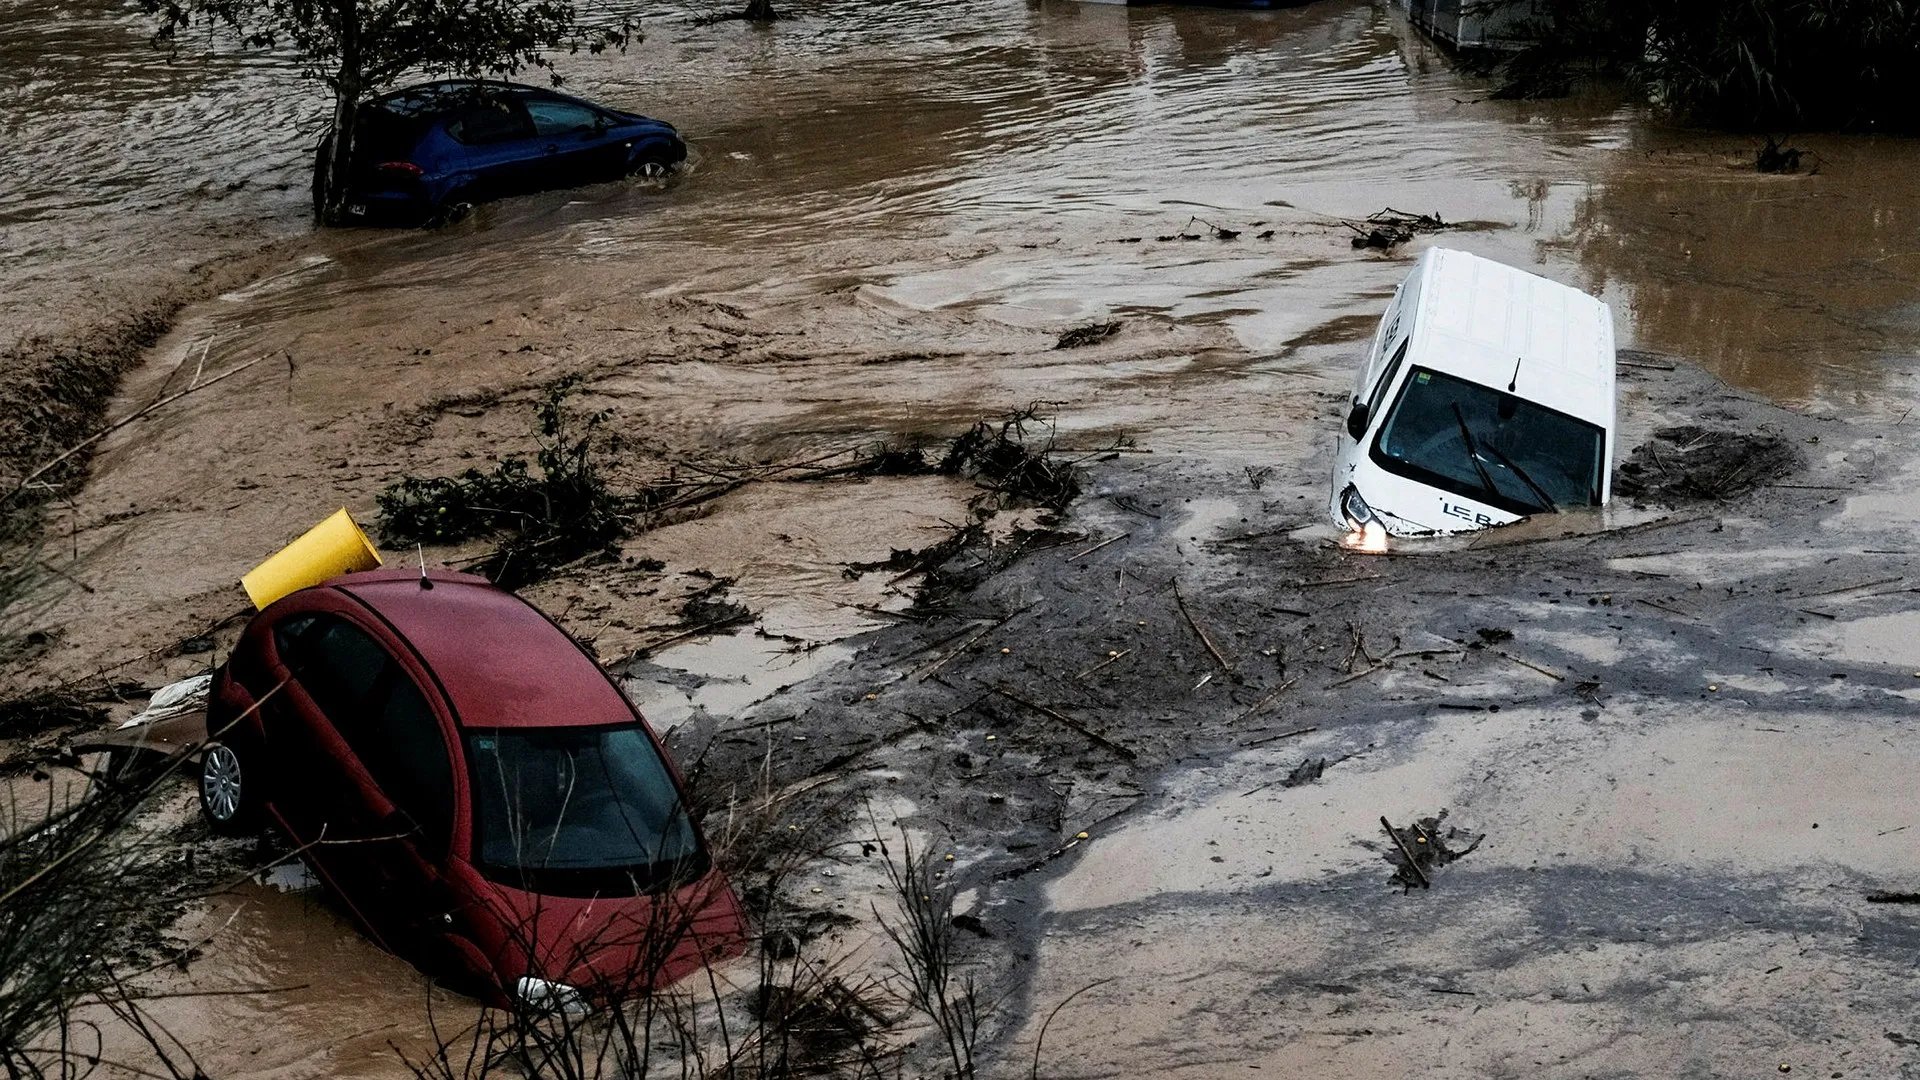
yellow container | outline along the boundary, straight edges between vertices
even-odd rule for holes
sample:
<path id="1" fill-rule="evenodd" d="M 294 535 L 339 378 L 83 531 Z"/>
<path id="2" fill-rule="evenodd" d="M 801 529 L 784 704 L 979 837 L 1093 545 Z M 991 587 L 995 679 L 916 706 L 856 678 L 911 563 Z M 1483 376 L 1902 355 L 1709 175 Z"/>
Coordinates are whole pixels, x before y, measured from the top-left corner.
<path id="1" fill-rule="evenodd" d="M 382 565 L 379 553 L 343 507 L 242 577 L 241 583 L 256 608 L 262 609 L 288 594 L 346 573 L 375 569 Z"/>

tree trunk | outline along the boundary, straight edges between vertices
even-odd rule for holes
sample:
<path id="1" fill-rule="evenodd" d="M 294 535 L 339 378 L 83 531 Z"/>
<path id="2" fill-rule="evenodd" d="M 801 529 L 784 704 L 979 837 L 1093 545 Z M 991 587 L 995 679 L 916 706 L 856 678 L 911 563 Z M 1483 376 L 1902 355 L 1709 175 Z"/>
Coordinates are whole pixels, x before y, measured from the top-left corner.
<path id="1" fill-rule="evenodd" d="M 773 6 L 772 0 L 749 0 L 742 15 L 743 19 L 751 21 L 770 22 L 776 20 L 779 16 Z"/>
<path id="2" fill-rule="evenodd" d="M 358 0 L 340 0 L 340 65 L 333 83 L 335 98 L 332 134 L 316 161 L 317 181 L 316 217 L 319 224 L 336 225 L 343 223 L 359 102 L 364 89 L 361 65 Z"/>
<path id="3" fill-rule="evenodd" d="M 344 208 L 347 200 L 349 167 L 353 150 L 353 135 L 358 109 L 357 95 L 340 88 L 336 93 L 332 131 L 316 159 L 317 180 L 316 219 L 318 224 L 341 225 L 345 219 Z"/>

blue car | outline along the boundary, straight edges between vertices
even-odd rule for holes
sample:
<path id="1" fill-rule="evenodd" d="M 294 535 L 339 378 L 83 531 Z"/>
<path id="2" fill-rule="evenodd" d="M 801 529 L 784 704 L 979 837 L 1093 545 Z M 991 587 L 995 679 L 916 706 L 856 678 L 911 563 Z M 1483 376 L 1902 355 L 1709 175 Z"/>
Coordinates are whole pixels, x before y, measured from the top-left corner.
<path id="1" fill-rule="evenodd" d="M 451 220 L 475 203 L 528 192 L 608 181 L 634 174 L 661 175 L 686 159 L 686 147 L 671 124 L 541 88 L 498 82 L 447 79 L 387 93 L 363 104 L 358 111 L 343 208 L 345 222 L 417 224 Z M 316 217 L 320 213 L 323 181 L 333 137 L 331 131 L 318 148 L 314 184 Z"/>

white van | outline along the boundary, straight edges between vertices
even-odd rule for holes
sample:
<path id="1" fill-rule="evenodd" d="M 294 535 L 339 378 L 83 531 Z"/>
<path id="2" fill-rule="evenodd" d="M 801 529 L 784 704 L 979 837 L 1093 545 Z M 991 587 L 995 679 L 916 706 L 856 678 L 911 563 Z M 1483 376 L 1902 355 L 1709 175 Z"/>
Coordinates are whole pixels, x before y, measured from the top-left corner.
<path id="1" fill-rule="evenodd" d="M 1610 308 L 1583 292 L 1472 254 L 1436 248 L 1425 251 L 1387 309 L 1359 378 L 1334 459 L 1330 509 L 1334 522 L 1352 531 L 1356 546 L 1383 549 L 1386 536 L 1432 535 L 1508 524 L 1536 513 L 1607 503 L 1615 435 L 1615 354 Z"/>

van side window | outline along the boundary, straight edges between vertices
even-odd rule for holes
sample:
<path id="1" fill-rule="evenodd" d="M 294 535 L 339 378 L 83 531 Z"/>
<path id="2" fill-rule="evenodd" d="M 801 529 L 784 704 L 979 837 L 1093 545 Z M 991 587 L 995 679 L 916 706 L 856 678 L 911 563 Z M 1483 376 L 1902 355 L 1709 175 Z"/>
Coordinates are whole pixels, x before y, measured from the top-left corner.
<path id="1" fill-rule="evenodd" d="M 1373 389 L 1368 402 L 1368 417 L 1377 418 L 1386 392 L 1393 383 L 1407 354 L 1411 339 L 1410 335 L 1398 348 Z"/>

